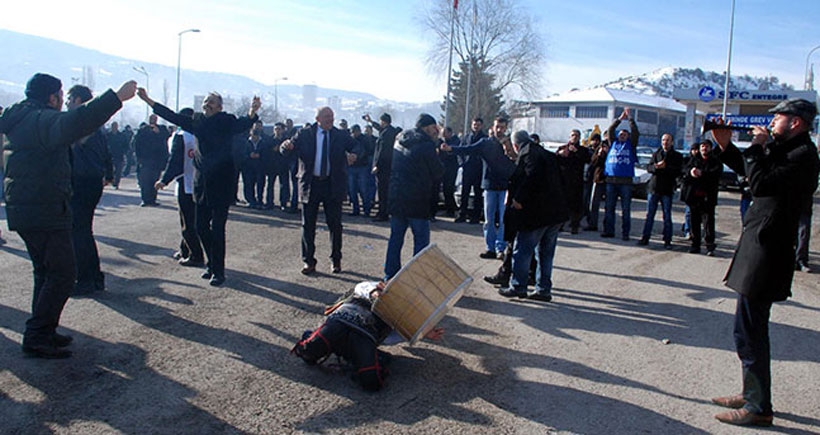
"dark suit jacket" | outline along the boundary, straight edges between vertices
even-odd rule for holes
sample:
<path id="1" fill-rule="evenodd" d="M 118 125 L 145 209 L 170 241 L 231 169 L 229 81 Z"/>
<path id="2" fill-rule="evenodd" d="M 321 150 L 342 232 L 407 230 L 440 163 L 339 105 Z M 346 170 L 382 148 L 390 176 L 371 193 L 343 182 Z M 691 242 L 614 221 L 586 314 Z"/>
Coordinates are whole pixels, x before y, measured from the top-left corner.
<path id="1" fill-rule="evenodd" d="M 332 199 L 340 202 L 344 200 L 347 190 L 347 161 L 346 152 L 354 153 L 360 156 L 363 152 L 360 145 L 348 134 L 334 127 L 330 131 L 329 158 L 329 174 Z M 311 127 L 300 129 L 292 139 L 293 150 L 284 153 L 294 153 L 298 160 L 299 197 L 302 204 L 310 201 L 311 185 L 313 179 L 314 165 L 317 147 L 316 140 L 318 125 L 314 123 Z"/>
<path id="2" fill-rule="evenodd" d="M 213 207 L 226 207 L 234 202 L 236 191 L 234 165 L 232 154 L 232 142 L 235 135 L 244 131 L 248 132 L 258 116 L 251 118 L 245 116 L 238 118 L 223 111 L 206 118 L 203 113 L 196 113 L 193 118 L 179 115 L 159 103 L 155 103 L 153 107 L 154 113 L 197 137 L 198 143 L 194 158 L 194 201 L 198 204 L 206 204 Z"/>

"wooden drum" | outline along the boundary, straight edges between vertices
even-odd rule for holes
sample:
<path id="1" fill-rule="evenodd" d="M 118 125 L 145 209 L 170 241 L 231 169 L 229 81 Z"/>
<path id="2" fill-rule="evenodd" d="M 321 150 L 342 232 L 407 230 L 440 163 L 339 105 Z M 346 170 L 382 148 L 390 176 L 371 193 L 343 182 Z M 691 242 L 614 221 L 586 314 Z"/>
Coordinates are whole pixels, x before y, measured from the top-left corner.
<path id="1" fill-rule="evenodd" d="M 389 281 L 381 295 L 373 304 L 373 311 L 412 345 L 435 327 L 438 322 L 445 316 L 449 308 L 455 305 L 473 280 L 464 270 L 434 244 L 431 244 L 418 253 Z"/>

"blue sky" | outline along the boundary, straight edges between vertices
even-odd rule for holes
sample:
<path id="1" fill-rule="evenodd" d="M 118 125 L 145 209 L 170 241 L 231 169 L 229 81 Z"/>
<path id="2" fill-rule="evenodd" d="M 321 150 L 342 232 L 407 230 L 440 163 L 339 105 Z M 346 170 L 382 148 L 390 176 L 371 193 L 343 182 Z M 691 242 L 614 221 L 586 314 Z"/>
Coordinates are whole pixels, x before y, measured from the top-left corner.
<path id="1" fill-rule="evenodd" d="M 183 36 L 183 68 L 238 73 L 268 84 L 283 76 L 291 83 L 370 92 L 380 98 L 418 102 L 438 100 L 446 91 L 445 75 L 429 75 L 423 59 L 430 40 L 418 23 L 419 12 L 433 0 L 357 0 L 319 1 L 246 0 L 242 2 L 210 0 L 157 1 L 93 0 L 71 1 L 5 2 L 0 13 L 0 28 L 61 40 L 123 57 L 176 66 L 178 31 L 198 27 L 202 33 Z M 543 97 L 576 87 L 583 88 L 673 65 L 722 72 L 726 67 L 731 0 L 632 0 L 614 1 L 592 0 L 560 1 L 518 0 L 532 15 L 545 42 L 547 63 L 543 66 L 544 87 L 535 93 Z M 774 75 L 798 88 L 802 88 L 807 53 L 820 43 L 820 0 L 737 0 L 732 74 Z M 820 49 L 811 58 L 820 67 Z M 460 7 L 466 7 L 470 0 L 461 0 Z"/>

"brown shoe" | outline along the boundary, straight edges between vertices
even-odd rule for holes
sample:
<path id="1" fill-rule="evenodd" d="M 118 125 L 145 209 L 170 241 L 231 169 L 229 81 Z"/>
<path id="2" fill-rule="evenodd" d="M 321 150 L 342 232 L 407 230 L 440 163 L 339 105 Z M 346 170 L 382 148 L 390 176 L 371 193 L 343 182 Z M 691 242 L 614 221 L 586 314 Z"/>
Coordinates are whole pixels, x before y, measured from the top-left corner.
<path id="1" fill-rule="evenodd" d="M 304 275 L 310 275 L 316 272 L 316 268 L 315 265 L 307 264 L 309 263 L 304 263 L 303 267 L 300 272 Z"/>
<path id="2" fill-rule="evenodd" d="M 771 426 L 773 422 L 773 416 L 769 415 L 754 414 L 745 409 L 737 409 L 714 415 L 716 419 L 724 423 L 743 426 Z"/>
<path id="3" fill-rule="evenodd" d="M 746 403 L 745 398 L 741 395 L 737 395 L 733 396 L 729 396 L 712 398 L 711 400 L 713 403 L 723 407 L 735 409 L 739 409 L 744 407 Z"/>

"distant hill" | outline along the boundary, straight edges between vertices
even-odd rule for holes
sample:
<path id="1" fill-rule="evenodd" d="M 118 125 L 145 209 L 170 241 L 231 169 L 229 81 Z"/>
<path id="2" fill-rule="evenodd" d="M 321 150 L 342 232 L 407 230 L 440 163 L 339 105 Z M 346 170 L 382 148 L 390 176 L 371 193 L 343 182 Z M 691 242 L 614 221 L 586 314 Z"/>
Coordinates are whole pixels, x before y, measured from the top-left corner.
<path id="1" fill-rule="evenodd" d="M 116 88 L 128 79 L 135 78 L 144 86 L 144 76 L 133 68 L 144 68 L 149 74 L 150 95 L 159 102 L 173 106 L 176 92 L 176 67 L 147 63 L 115 56 L 50 39 L 0 29 L 0 64 L 0 105 L 7 106 L 23 98 L 26 81 L 36 72 L 45 72 L 60 78 L 66 91 L 73 83 L 85 84 L 97 92 L 110 88 Z M 365 113 L 378 114 L 388 110 L 398 125 L 412 125 L 420 112 L 437 114 L 441 112 L 438 102 L 416 104 L 381 99 L 369 93 L 280 83 L 278 87 L 278 107 L 283 116 L 293 118 L 297 124 L 313 120 L 316 106 L 328 104 L 335 108 L 337 120 L 346 117 L 352 125 Z M 192 106 L 195 98 L 213 90 L 220 92 L 226 99 L 226 110 L 233 111 L 229 104 L 240 105 L 251 95 L 261 95 L 264 109 L 274 107 L 274 87 L 263 84 L 246 77 L 232 74 L 187 70 L 183 69 L 181 75 L 180 100 L 182 106 Z M 141 104 L 129 104 L 114 118 L 129 124 L 136 124 L 145 118 L 145 107 Z M 263 119 L 270 123 L 274 119 Z"/>
<path id="2" fill-rule="evenodd" d="M 647 95 L 661 96 L 671 98 L 674 88 L 699 88 L 706 85 L 719 89 L 723 89 L 725 82 L 725 74 L 701 70 L 700 68 L 692 69 L 684 68 L 666 67 L 642 75 L 625 77 L 593 88 L 602 87 L 613 89 L 625 90 Z M 793 90 L 794 86 L 780 82 L 777 77 L 767 77 L 761 78 L 745 75 L 741 76 L 730 76 L 729 89 L 762 90 Z"/>

